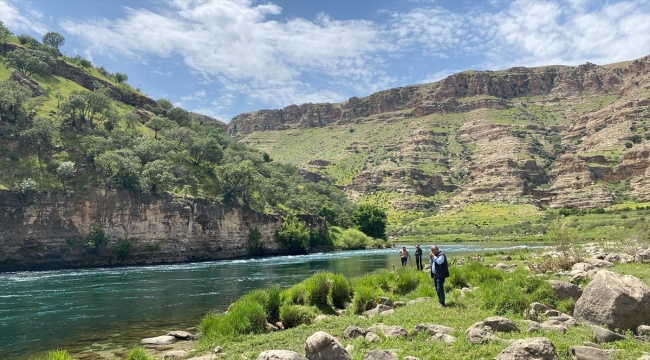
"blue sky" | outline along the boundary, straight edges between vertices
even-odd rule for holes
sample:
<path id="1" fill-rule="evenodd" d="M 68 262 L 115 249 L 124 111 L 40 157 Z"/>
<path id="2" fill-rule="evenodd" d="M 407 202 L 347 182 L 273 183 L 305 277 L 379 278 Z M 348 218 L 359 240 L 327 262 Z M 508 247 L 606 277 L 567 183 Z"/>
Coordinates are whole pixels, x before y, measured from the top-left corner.
<path id="1" fill-rule="evenodd" d="M 603 64 L 638 58 L 650 54 L 650 0 L 615 1 L 581 0 L 326 0 L 286 0 L 266 1 L 244 0 L 31 0 L 0 0 L 0 19 L 15 33 L 27 33 L 39 39 L 47 31 L 58 31 L 68 40 L 62 50 L 70 56 L 80 54 L 112 72 L 119 71 L 129 74 L 129 83 L 155 99 L 166 97 L 179 106 L 227 121 L 239 113 L 308 102 L 342 102 L 353 96 L 365 96 L 376 91 L 404 85 L 435 81 L 462 70 L 496 70 L 516 66 L 536 66 L 554 64 L 577 65 L 588 61 Z"/>

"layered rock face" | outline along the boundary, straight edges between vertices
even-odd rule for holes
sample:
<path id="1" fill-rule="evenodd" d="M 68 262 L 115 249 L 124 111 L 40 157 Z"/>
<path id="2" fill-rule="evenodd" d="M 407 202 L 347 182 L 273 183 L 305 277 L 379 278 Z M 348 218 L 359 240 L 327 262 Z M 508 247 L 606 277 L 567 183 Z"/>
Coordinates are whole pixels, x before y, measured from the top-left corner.
<path id="1" fill-rule="evenodd" d="M 263 215 L 243 208 L 228 208 L 205 201 L 176 199 L 169 196 L 157 198 L 125 191 L 120 192 L 100 189 L 68 196 L 53 194 L 39 196 L 29 201 L 20 194 L 2 191 L 0 197 L 0 271 L 136 264 L 152 264 L 222 259 L 249 255 L 248 238 L 251 229 L 257 228 L 262 236 L 261 243 L 269 253 L 281 253 L 280 245 L 273 238 L 281 223 L 280 216 Z M 109 239 L 107 244 L 98 247 L 98 251 L 91 251 L 84 246 L 87 236 L 96 221 L 100 223 Z M 120 253 L 117 249 L 120 242 L 125 237 L 131 245 L 129 251 Z M 306 219 L 317 227 L 324 227 L 317 219 Z"/>
<path id="2" fill-rule="evenodd" d="M 409 86 L 378 92 L 363 98 L 354 97 L 341 104 L 314 104 L 292 105 L 280 110 L 265 110 L 237 115 L 228 126 L 228 131 L 243 142 L 268 152 L 276 160 L 292 163 L 308 172 L 313 179 L 327 179 L 341 186 L 352 199 L 384 191 L 399 194 L 389 198 L 390 206 L 406 210 L 436 206 L 444 210 L 458 207 L 468 202 L 487 201 L 523 202 L 558 207 L 596 208 L 610 205 L 622 196 L 646 201 L 650 198 L 650 55 L 637 60 L 602 66 L 589 63 L 579 66 L 518 67 L 502 71 L 462 72 L 435 83 Z"/>

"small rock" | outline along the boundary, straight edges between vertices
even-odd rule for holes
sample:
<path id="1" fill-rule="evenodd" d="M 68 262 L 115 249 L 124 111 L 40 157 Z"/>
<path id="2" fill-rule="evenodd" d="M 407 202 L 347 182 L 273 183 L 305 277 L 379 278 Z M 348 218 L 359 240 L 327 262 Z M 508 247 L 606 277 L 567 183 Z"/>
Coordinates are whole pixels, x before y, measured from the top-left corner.
<path id="1" fill-rule="evenodd" d="M 321 331 L 318 331 L 306 339 L 305 348 L 306 357 L 310 360 L 350 360 L 350 356 L 338 340 L 337 340 L 329 334 Z"/>
<path id="2" fill-rule="evenodd" d="M 365 313 L 368 317 L 372 317 L 379 314 L 380 313 L 389 310 L 391 310 L 391 307 L 382 304 L 378 304 L 375 308 L 367 311 Z"/>
<path id="3" fill-rule="evenodd" d="M 217 359 L 217 355 L 213 354 L 207 354 L 209 355 L 204 355 L 187 359 L 185 360 L 215 360 Z"/>
<path id="4" fill-rule="evenodd" d="M 489 317 L 483 321 L 483 325 L 489 327 L 495 331 L 504 332 L 519 332 L 520 330 L 515 323 L 508 319 L 503 317 L 496 316 L 494 317 Z"/>
<path id="5" fill-rule="evenodd" d="M 402 359 L 404 360 L 420 360 L 419 358 L 411 356 L 407 356 Z"/>
<path id="6" fill-rule="evenodd" d="M 446 343 L 449 344 L 456 342 L 457 339 L 453 336 L 446 334 L 442 333 L 438 333 L 428 338 L 427 342 L 428 341 L 441 341 Z"/>
<path id="7" fill-rule="evenodd" d="M 587 262 L 588 263 L 594 266 L 599 268 L 608 267 L 612 267 L 615 265 L 609 261 L 592 258 L 586 260 Z"/>
<path id="8" fill-rule="evenodd" d="M 509 268 L 508 265 L 507 265 L 503 263 L 499 263 L 495 265 L 495 268 L 500 270 L 504 270 Z"/>
<path id="9" fill-rule="evenodd" d="M 645 355 L 641 357 L 636 360 L 650 360 L 650 355 Z"/>
<path id="10" fill-rule="evenodd" d="M 176 338 L 172 336 L 166 335 L 164 336 L 160 336 L 151 338 L 147 338 L 143 339 L 140 343 L 143 345 L 168 345 L 172 344 L 176 342 Z"/>
<path id="11" fill-rule="evenodd" d="M 586 341 L 582 343 L 584 344 L 583 345 L 588 347 L 599 348 L 600 348 L 598 344 L 591 342 Z"/>
<path id="12" fill-rule="evenodd" d="M 453 328 L 441 325 L 433 324 L 417 324 L 414 329 L 414 333 L 418 333 L 422 331 L 426 331 L 431 335 L 439 334 L 437 333 L 449 334 L 455 331 L 455 329 Z"/>
<path id="13" fill-rule="evenodd" d="M 625 339 L 625 337 L 614 332 L 595 325 L 591 325 L 590 327 L 597 341 L 601 343 L 604 342 L 612 342 Z"/>
<path id="14" fill-rule="evenodd" d="M 503 261 L 511 261 L 512 259 L 512 257 L 508 255 L 504 255 L 503 257 L 502 255 L 500 259 Z"/>
<path id="15" fill-rule="evenodd" d="M 326 319 L 327 317 L 326 315 L 320 314 L 321 315 L 317 315 L 314 319 L 314 322 L 318 322 Z"/>
<path id="16" fill-rule="evenodd" d="M 380 342 L 381 340 L 381 338 L 376 334 L 372 332 L 368 332 L 365 336 L 365 342 L 369 343 L 376 342 Z"/>
<path id="17" fill-rule="evenodd" d="M 395 308 L 400 307 L 402 307 L 406 305 L 404 301 L 397 301 L 393 303 L 393 305 Z"/>
<path id="18" fill-rule="evenodd" d="M 555 317 L 560 316 L 561 313 L 557 310 L 549 310 L 545 312 L 544 311 L 543 316 L 551 317 Z"/>
<path id="19" fill-rule="evenodd" d="M 483 322 L 477 322 L 466 330 L 466 335 L 467 341 L 471 344 L 482 344 L 487 342 L 491 340 L 498 341 L 504 340 L 494 335 L 491 328 L 483 324 Z"/>
<path id="20" fill-rule="evenodd" d="M 268 333 L 269 333 L 280 330 L 274 325 L 269 323 L 266 323 L 265 328 L 265 332 Z"/>
<path id="21" fill-rule="evenodd" d="M 349 354 L 353 352 L 354 350 L 354 346 L 352 344 L 348 344 L 350 345 L 347 345 L 345 349 L 348 353 Z"/>
<path id="22" fill-rule="evenodd" d="M 594 267 L 592 264 L 581 262 L 582 263 L 577 263 L 572 266 L 572 272 L 586 272 L 594 269 Z"/>
<path id="23" fill-rule="evenodd" d="M 217 346 L 213 351 L 215 354 L 219 354 L 223 352 L 223 350 L 221 346 Z"/>
<path id="24" fill-rule="evenodd" d="M 372 332 L 379 330 L 386 336 L 391 338 L 408 337 L 408 331 L 402 327 L 398 326 L 388 326 L 381 324 L 375 324 L 367 330 Z"/>
<path id="25" fill-rule="evenodd" d="M 163 359 L 168 359 L 175 360 L 184 359 L 188 354 L 188 352 L 184 350 L 176 350 L 174 351 L 170 351 L 164 354 Z"/>
<path id="26" fill-rule="evenodd" d="M 646 325 L 639 325 L 637 329 L 637 335 L 644 336 L 650 336 L 650 326 Z"/>
<path id="27" fill-rule="evenodd" d="M 560 299 L 564 299 L 571 298 L 577 301 L 581 296 L 583 291 L 580 287 L 574 284 L 562 281 L 556 280 L 548 280 L 549 283 L 554 292 Z"/>
<path id="28" fill-rule="evenodd" d="M 167 336 L 172 336 L 176 338 L 178 340 L 189 340 L 194 339 L 193 333 L 192 335 L 191 333 L 184 331 L 172 331 L 167 334 Z"/>
<path id="29" fill-rule="evenodd" d="M 514 341 L 510 346 L 502 351 L 494 360 L 520 360 L 524 359 L 545 360 L 559 360 L 555 349 L 551 341 L 546 338 L 529 338 Z"/>
<path id="30" fill-rule="evenodd" d="M 397 356 L 392 352 L 391 351 L 383 350 L 374 350 L 372 351 L 371 351 L 365 355 L 364 360 L 398 360 Z"/>
<path id="31" fill-rule="evenodd" d="M 280 330 L 284 330 L 284 326 L 283 326 L 282 322 L 276 322 L 274 325 Z"/>
<path id="32" fill-rule="evenodd" d="M 572 360 L 612 360 L 611 356 L 606 351 L 592 347 L 584 346 L 572 346 L 568 349 Z"/>
<path id="33" fill-rule="evenodd" d="M 389 309 L 391 310 L 387 310 L 380 313 L 379 315 L 384 316 L 390 315 L 394 313 L 395 312 L 394 309 Z"/>
<path id="34" fill-rule="evenodd" d="M 282 350 L 272 350 L 268 351 L 264 351 L 258 356 L 257 360 L 310 360 L 302 355 L 298 353 L 292 351 Z"/>
<path id="35" fill-rule="evenodd" d="M 379 303 L 384 305 L 387 306 L 391 307 L 393 306 L 393 302 L 390 298 L 386 297 L 380 297 L 378 301 L 379 301 Z"/>
<path id="36" fill-rule="evenodd" d="M 537 322 L 533 321 L 530 321 L 527 327 L 526 332 L 528 334 L 532 332 L 539 331 L 543 330 L 542 329 L 541 325 Z"/>
<path id="37" fill-rule="evenodd" d="M 367 332 L 365 329 L 355 326 L 349 326 L 344 330 L 343 334 L 343 338 L 348 339 L 353 339 L 366 336 Z"/>

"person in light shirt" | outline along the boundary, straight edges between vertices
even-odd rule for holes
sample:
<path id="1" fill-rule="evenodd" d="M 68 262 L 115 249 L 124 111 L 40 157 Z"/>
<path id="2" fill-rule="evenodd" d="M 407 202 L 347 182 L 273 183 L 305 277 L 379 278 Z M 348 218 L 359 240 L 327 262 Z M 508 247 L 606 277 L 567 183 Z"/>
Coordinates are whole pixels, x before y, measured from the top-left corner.
<path id="1" fill-rule="evenodd" d="M 408 251 L 404 245 L 401 250 L 397 253 L 400 257 L 402 266 L 406 266 L 407 264 L 407 262 L 410 257 L 410 255 Z"/>
<path id="2" fill-rule="evenodd" d="M 433 278 L 434 284 L 439 300 L 439 307 L 446 307 L 445 301 L 444 284 L 446 278 L 449 277 L 449 273 L 447 259 L 444 253 L 435 245 L 431 247 L 430 257 L 431 269 L 431 277 Z"/>

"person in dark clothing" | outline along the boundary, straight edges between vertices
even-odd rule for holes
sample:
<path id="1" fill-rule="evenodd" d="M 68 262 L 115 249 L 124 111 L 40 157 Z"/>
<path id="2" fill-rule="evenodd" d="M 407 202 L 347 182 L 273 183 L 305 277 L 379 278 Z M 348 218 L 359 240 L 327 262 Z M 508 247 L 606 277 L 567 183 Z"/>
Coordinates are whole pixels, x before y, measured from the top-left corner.
<path id="1" fill-rule="evenodd" d="M 423 253 L 421 248 L 420 245 L 416 245 L 415 253 L 415 257 L 416 265 L 418 271 L 423 271 L 422 256 Z"/>
<path id="2" fill-rule="evenodd" d="M 446 307 L 445 301 L 444 284 L 446 278 L 449 277 L 449 271 L 446 257 L 443 252 L 439 250 L 438 246 L 432 246 L 430 254 L 431 272 L 431 277 L 433 278 L 434 284 L 439 300 L 439 307 Z"/>

